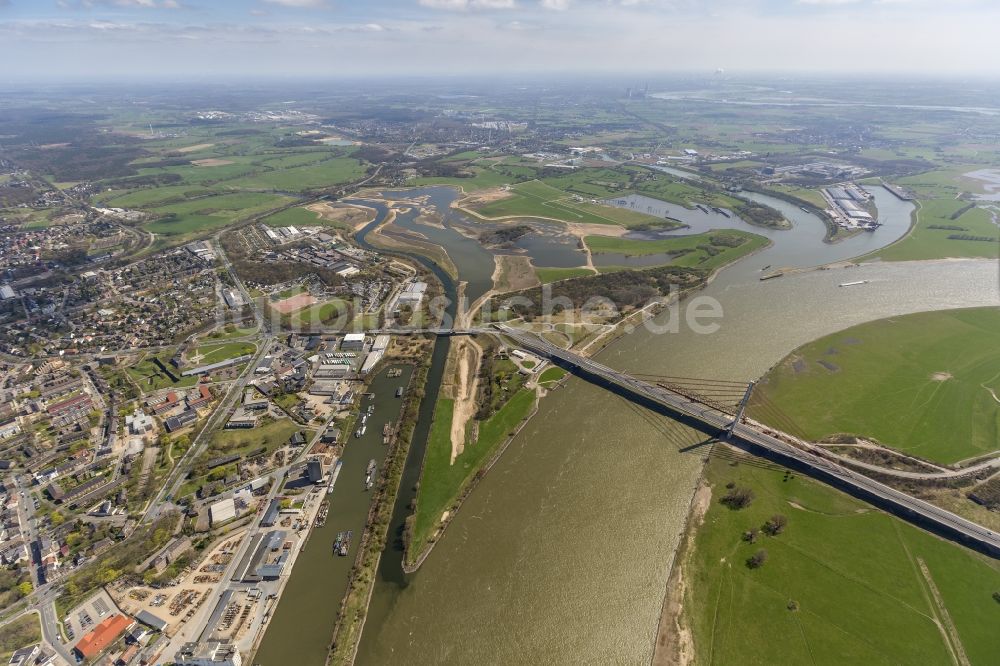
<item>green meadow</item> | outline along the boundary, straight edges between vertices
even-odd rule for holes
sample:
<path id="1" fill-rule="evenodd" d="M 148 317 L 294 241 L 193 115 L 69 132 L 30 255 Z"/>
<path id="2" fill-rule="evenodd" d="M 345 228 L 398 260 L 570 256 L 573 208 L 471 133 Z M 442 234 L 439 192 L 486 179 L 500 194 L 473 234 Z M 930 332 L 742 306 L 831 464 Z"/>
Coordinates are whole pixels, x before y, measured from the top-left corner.
<path id="1" fill-rule="evenodd" d="M 884 260 L 896 261 L 967 257 L 986 258 L 997 258 L 1000 254 L 1000 229 L 992 221 L 991 215 L 984 208 L 975 207 L 963 212 L 970 202 L 952 198 L 921 200 L 915 226 L 906 237 L 871 256 Z M 989 239 L 993 240 L 967 240 L 948 238 L 955 235 Z"/>
<path id="2" fill-rule="evenodd" d="M 240 356 L 253 354 L 256 350 L 256 346 L 252 343 L 240 342 L 232 342 L 221 344 L 208 344 L 197 347 L 197 355 L 202 358 L 198 361 L 199 365 L 208 365 Z"/>
<path id="3" fill-rule="evenodd" d="M 516 185 L 511 188 L 511 196 L 477 207 L 476 212 L 488 218 L 531 217 L 550 218 L 571 223 L 611 224 L 629 227 L 645 224 L 663 225 L 665 220 L 644 214 L 585 201 L 540 181 L 530 181 Z"/>
<path id="4" fill-rule="evenodd" d="M 941 463 L 951 463 L 1000 449 L 1000 308 L 979 308 L 915 314 L 867 323 L 827 336 L 797 349 L 769 372 L 758 386 L 749 409 L 751 416 L 780 428 L 769 405 L 776 405 L 806 437 L 815 440 L 841 432 L 873 438 L 887 446 Z"/>
<path id="5" fill-rule="evenodd" d="M 599 270 L 603 272 L 626 270 L 632 267 L 622 266 L 601 265 L 601 254 L 619 254 L 627 256 L 671 255 L 664 258 L 662 265 L 714 269 L 732 262 L 766 246 L 769 241 L 762 236 L 738 230 L 727 230 L 679 237 L 645 241 L 603 236 L 587 236 L 585 240 L 593 255 Z"/>
<path id="6" fill-rule="evenodd" d="M 572 278 L 589 276 L 595 274 L 587 268 L 536 267 L 535 272 L 540 281 L 544 284 Z"/>
<path id="7" fill-rule="evenodd" d="M 276 195 L 259 193 L 232 193 L 194 199 L 150 209 L 154 213 L 165 217 L 144 225 L 145 229 L 153 233 L 168 236 L 186 236 L 223 227 L 232 223 L 283 205 L 290 202 L 290 198 Z"/>
<path id="8" fill-rule="evenodd" d="M 717 448 L 706 467 L 706 479 L 713 487 L 712 502 L 694 540 L 694 548 L 684 554 L 685 622 L 692 631 L 696 664 L 912 665 L 961 663 L 992 664 L 1000 652 L 1000 605 L 991 596 L 1000 589 L 1000 562 L 941 539 L 811 479 Z M 784 532 L 774 537 L 761 534 L 754 545 L 742 540 L 743 532 L 759 527 L 777 513 L 787 517 Z M 755 499 L 744 509 L 733 511 L 719 502 L 729 484 L 754 491 Z M 746 560 L 763 548 L 768 558 L 760 568 L 749 569 Z"/>

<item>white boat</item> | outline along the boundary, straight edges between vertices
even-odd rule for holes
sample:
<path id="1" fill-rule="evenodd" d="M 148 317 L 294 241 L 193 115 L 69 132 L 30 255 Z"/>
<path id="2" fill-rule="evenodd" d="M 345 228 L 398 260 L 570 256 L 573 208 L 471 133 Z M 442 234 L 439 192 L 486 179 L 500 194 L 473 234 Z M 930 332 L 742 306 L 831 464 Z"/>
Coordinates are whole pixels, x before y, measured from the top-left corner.
<path id="1" fill-rule="evenodd" d="M 860 285 L 869 283 L 869 280 L 861 280 L 857 281 L 842 283 L 837 286 L 841 287 L 847 287 Z"/>

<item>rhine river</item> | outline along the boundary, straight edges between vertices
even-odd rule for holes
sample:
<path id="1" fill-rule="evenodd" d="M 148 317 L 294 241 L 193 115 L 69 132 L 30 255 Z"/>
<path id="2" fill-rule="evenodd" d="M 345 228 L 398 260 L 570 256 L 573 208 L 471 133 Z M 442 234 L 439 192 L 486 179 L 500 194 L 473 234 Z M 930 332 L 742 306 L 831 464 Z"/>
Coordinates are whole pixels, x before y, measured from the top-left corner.
<path id="1" fill-rule="evenodd" d="M 647 663 L 651 656 L 666 583 L 688 507 L 706 455 L 705 436 L 575 378 L 542 400 L 539 411 L 472 495 L 420 571 L 410 577 L 379 575 L 357 659 L 357 664 Z M 878 188 L 875 193 L 884 227 L 878 232 L 834 245 L 822 244 L 823 226 L 815 217 L 786 205 L 782 209 L 795 225 L 791 231 L 766 233 L 775 244 L 723 271 L 700 295 L 714 298 L 724 311 L 715 334 L 697 334 L 682 324 L 677 333 L 655 334 L 642 328 L 618 341 L 597 357 L 608 365 L 641 373 L 746 380 L 757 378 L 795 347 L 815 338 L 871 319 L 924 310 L 1000 304 L 996 261 L 953 261 L 881 264 L 807 272 L 762 282 L 758 280 L 763 265 L 808 267 L 867 253 L 900 237 L 908 227 L 911 207 Z M 841 289 L 838 283 L 868 279 L 867 284 Z"/>

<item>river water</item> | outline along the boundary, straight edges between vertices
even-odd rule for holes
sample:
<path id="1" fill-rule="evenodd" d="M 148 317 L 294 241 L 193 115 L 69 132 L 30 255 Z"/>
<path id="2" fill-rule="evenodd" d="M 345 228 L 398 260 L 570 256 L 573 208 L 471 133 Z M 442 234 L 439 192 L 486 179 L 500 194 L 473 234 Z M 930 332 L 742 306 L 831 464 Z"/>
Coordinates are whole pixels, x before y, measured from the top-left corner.
<path id="1" fill-rule="evenodd" d="M 706 449 L 704 436 L 573 377 L 566 386 L 543 399 L 538 412 L 479 486 L 419 572 L 409 577 L 378 578 L 357 664 L 647 663 L 651 656 L 666 580 Z M 855 324 L 887 316 L 932 309 L 1000 304 L 997 263 L 988 261 L 953 261 L 881 264 L 800 273 L 760 282 L 761 267 L 807 267 L 841 260 L 877 249 L 906 233 L 912 207 L 879 188 L 873 188 L 883 228 L 833 245 L 821 243 L 825 230 L 819 219 L 782 201 L 753 196 L 781 210 L 794 223 L 791 231 L 750 230 L 771 237 L 773 246 L 723 271 L 700 295 L 716 299 L 723 311 L 718 332 L 703 336 L 682 325 L 677 333 L 655 334 L 641 328 L 612 345 L 598 357 L 604 364 L 644 373 L 744 380 L 757 378 L 799 344 Z M 840 289 L 839 282 L 869 280 L 867 284 Z"/>

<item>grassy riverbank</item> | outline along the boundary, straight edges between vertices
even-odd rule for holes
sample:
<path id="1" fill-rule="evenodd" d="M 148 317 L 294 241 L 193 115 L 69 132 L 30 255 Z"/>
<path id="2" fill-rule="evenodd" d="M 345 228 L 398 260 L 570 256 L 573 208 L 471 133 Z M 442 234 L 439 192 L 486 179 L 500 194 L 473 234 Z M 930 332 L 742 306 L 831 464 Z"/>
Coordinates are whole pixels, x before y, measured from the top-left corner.
<path id="1" fill-rule="evenodd" d="M 706 469 L 706 478 L 713 488 L 712 502 L 683 565 L 685 584 L 684 624 L 692 632 L 696 664 L 728 663 L 895 664 L 964 663 L 991 664 L 1000 649 L 1000 635 L 995 630 L 1000 607 L 991 595 L 1000 588 L 1000 563 L 938 538 L 815 481 L 786 473 L 783 469 L 717 447 Z M 787 517 L 787 526 L 778 536 L 759 535 L 755 544 L 742 540 L 743 532 L 759 527 L 777 513 Z M 728 484 L 751 490 L 756 496 L 748 507 L 736 511 L 720 503 Z M 749 567 L 746 560 L 763 549 L 768 557 L 758 569 Z"/>
<path id="2" fill-rule="evenodd" d="M 454 506 L 474 478 L 516 427 L 530 414 L 536 400 L 535 391 L 521 388 L 489 418 L 479 424 L 478 436 L 475 442 L 467 443 L 464 450 L 451 462 L 451 430 L 454 400 L 443 398 L 438 400 L 427 446 L 415 513 L 411 521 L 407 543 L 407 563 L 411 565 L 417 561 L 426 547 L 433 543 L 436 531 L 446 510 L 454 511 Z"/>
<path id="3" fill-rule="evenodd" d="M 997 307 L 913 314 L 868 323 L 825 337 L 797 349 L 773 368 L 759 385 L 750 406 L 750 416 L 788 430 L 790 422 L 800 434 L 813 440 L 840 433 L 869 437 L 889 446 L 936 462 L 951 463 L 998 449 L 1000 439 L 1000 338 L 1000 311 Z"/>

